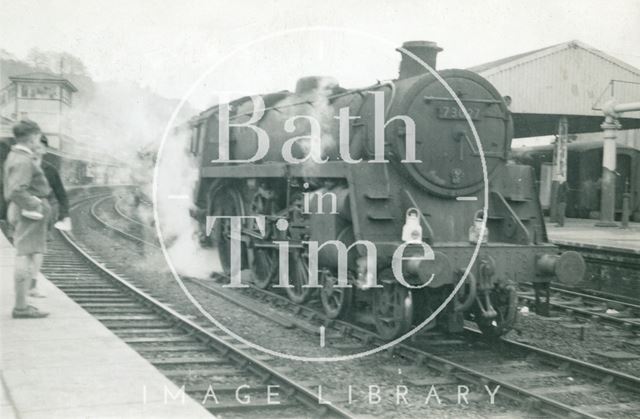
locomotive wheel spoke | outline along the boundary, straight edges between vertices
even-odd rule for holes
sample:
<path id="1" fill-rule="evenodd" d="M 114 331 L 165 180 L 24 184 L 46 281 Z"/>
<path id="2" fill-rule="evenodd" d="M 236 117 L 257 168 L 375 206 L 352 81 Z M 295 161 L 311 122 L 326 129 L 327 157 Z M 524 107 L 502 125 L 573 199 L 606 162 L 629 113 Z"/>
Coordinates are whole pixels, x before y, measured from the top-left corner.
<path id="1" fill-rule="evenodd" d="M 230 259 L 231 251 L 231 224 L 229 219 L 219 219 L 217 222 L 219 223 L 218 229 L 214 227 L 214 238 L 218 249 L 220 261 L 225 274 L 229 274 L 231 269 Z M 242 215 L 242 209 L 240 201 L 241 198 L 227 190 L 215 198 L 215 202 L 219 203 L 216 209 L 215 214 L 219 216 Z M 246 252 L 246 246 L 242 243 L 241 262 L 241 266 L 245 266 Z"/>
<path id="2" fill-rule="evenodd" d="M 338 279 L 331 273 L 325 273 L 323 276 L 324 281 L 320 290 L 320 299 L 325 312 L 329 318 L 346 318 L 351 307 L 352 295 L 352 288 L 337 287 Z"/>
<path id="3" fill-rule="evenodd" d="M 274 280 L 278 274 L 278 253 L 274 249 L 255 247 L 253 249 L 253 257 L 251 261 L 252 281 L 255 286 L 261 289 L 266 289 Z M 251 211 L 252 215 L 272 216 L 275 214 L 273 201 L 263 194 L 262 189 L 254 195 L 251 204 Z M 266 231 L 262 235 L 264 240 L 269 243 L 272 239 L 273 231 L 274 227 L 268 222 L 265 227 Z M 256 221 L 250 221 L 251 229 L 257 234 L 261 234 Z"/>
<path id="4" fill-rule="evenodd" d="M 294 250 L 290 256 L 290 273 L 289 278 L 291 287 L 285 288 L 287 294 L 292 301 L 299 304 L 306 302 L 311 296 L 315 288 L 305 288 L 304 285 L 308 285 L 309 281 L 308 262 L 306 256 L 300 250 Z"/>
<path id="5" fill-rule="evenodd" d="M 402 286 L 394 280 L 385 279 L 384 276 L 388 276 L 391 271 L 387 270 L 381 273 L 383 288 L 374 289 L 373 310 L 376 328 L 380 337 L 386 340 L 390 340 L 400 336 L 410 329 L 412 321 L 412 313 L 411 294 L 408 289 Z"/>
<path id="6" fill-rule="evenodd" d="M 270 285 L 277 273 L 277 256 L 271 249 L 254 249 L 254 257 L 252 269 L 253 277 L 253 282 L 258 288 L 265 289 Z"/>
<path id="7" fill-rule="evenodd" d="M 219 227 L 215 232 L 216 241 L 221 263 L 224 271 L 227 275 L 230 271 L 230 264 L 229 260 L 230 256 L 231 243 L 229 231 L 230 229 L 228 220 L 220 220 L 221 225 Z"/>

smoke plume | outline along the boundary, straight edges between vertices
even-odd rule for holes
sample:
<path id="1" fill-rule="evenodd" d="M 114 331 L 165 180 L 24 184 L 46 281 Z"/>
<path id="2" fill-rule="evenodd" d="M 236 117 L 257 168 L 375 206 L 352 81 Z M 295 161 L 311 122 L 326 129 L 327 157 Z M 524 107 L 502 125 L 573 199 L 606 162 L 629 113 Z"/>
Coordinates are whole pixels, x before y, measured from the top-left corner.
<path id="1" fill-rule="evenodd" d="M 197 221 L 190 216 L 193 199 L 192 194 L 198 178 L 198 167 L 194 158 L 187 153 L 188 133 L 184 132 L 179 134 L 169 136 L 165 142 L 163 151 L 157 162 L 158 167 L 157 190 L 157 209 L 162 235 L 168 248 L 168 252 L 172 263 L 180 275 L 199 277 L 208 277 L 212 272 L 222 270 L 216 250 L 201 248 L 199 241 L 199 229 Z"/>

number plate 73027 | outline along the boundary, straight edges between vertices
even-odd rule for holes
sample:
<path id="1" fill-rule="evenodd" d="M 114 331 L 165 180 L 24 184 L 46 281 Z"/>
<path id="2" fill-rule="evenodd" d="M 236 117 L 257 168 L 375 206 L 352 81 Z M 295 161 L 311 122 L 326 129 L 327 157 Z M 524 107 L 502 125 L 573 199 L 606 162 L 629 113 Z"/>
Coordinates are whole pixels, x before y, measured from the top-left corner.
<path id="1" fill-rule="evenodd" d="M 466 119 L 464 114 L 461 108 L 456 105 L 444 105 L 437 107 L 437 117 L 441 119 Z M 472 120 L 476 120 L 481 119 L 481 112 L 480 107 L 470 106 L 465 106 L 467 111 L 469 115 Z"/>

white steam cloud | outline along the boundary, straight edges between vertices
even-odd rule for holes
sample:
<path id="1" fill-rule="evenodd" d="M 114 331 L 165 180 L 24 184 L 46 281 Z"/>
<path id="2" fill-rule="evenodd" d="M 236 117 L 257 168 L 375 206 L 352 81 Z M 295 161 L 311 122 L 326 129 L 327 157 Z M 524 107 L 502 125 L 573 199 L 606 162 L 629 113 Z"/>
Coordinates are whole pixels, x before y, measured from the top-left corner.
<path id="1" fill-rule="evenodd" d="M 193 206 L 193 199 L 192 194 L 198 178 L 198 168 L 194 158 L 188 155 L 186 148 L 188 133 L 168 136 L 162 154 L 158 159 L 157 200 L 157 208 L 161 230 L 172 263 L 179 274 L 196 277 L 206 277 L 215 271 L 222 271 L 216 250 L 208 249 L 200 247 L 198 233 L 198 223 L 190 215 L 190 210 Z"/>

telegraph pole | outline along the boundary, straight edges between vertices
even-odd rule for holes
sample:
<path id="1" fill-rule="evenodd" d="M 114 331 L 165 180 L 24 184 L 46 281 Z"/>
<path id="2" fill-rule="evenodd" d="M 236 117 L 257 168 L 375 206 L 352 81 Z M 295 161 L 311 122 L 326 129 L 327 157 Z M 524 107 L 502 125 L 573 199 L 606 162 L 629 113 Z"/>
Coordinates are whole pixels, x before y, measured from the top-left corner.
<path id="1" fill-rule="evenodd" d="M 558 199 L 558 192 L 561 185 L 566 182 L 567 176 L 567 160 L 568 128 L 568 121 L 566 116 L 561 116 L 558 122 L 558 131 L 553 154 L 552 179 L 550 203 L 550 217 L 552 222 L 558 222 L 560 218 L 558 211 L 559 204 Z"/>

